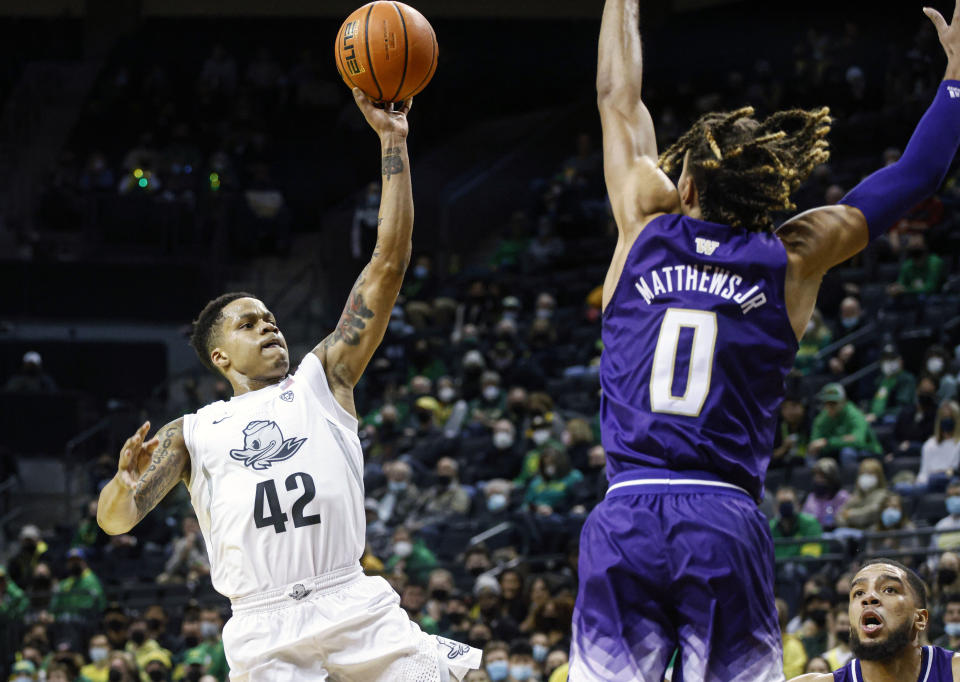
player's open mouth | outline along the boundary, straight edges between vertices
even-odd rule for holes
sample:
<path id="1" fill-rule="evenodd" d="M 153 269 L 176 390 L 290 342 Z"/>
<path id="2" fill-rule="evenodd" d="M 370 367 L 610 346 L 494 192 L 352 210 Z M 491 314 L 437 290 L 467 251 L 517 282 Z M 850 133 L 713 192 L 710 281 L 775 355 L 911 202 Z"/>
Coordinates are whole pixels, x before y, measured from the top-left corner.
<path id="1" fill-rule="evenodd" d="M 883 621 L 875 612 L 866 612 L 861 618 L 861 627 L 864 632 L 868 634 L 875 633 L 883 627 Z"/>
<path id="2" fill-rule="evenodd" d="M 263 349 L 273 348 L 278 347 L 276 348 L 280 348 L 284 347 L 277 341 L 272 341 L 267 343 L 262 346 Z"/>

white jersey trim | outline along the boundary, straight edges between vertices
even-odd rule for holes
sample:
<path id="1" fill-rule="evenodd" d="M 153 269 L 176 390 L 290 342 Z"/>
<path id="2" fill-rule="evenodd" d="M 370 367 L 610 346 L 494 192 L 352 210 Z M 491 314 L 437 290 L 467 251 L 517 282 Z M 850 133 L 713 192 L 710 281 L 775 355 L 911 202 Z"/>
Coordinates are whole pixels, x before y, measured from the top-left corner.
<path id="1" fill-rule="evenodd" d="M 727 488 L 737 490 L 749 495 L 746 490 L 739 486 L 730 483 L 715 481 L 709 481 L 697 479 L 678 479 L 656 478 L 654 479 L 642 479 L 622 481 L 609 487 L 608 493 L 619 488 L 631 486 L 656 485 L 678 486 L 683 485 L 690 485 Z"/>

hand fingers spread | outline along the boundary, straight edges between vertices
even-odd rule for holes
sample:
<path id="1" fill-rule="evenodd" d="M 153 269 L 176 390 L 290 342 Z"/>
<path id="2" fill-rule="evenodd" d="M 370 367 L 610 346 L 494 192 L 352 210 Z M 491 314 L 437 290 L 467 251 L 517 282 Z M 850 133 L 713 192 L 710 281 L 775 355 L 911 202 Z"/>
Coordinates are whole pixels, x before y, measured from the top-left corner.
<path id="1" fill-rule="evenodd" d="M 144 448 L 148 453 L 152 454 L 160 444 L 160 441 L 158 437 L 154 437 L 153 439 L 144 444 Z"/>

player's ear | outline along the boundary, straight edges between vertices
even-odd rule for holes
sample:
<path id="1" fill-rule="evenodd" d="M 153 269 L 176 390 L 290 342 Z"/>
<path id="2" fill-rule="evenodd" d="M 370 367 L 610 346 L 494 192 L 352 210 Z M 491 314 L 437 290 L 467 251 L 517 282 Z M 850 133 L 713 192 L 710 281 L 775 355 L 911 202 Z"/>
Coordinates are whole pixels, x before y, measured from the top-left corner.
<path id="1" fill-rule="evenodd" d="M 219 368 L 221 371 L 226 369 L 230 363 L 229 357 L 225 351 L 218 346 L 210 351 L 212 361 L 215 367 Z"/>
<path id="2" fill-rule="evenodd" d="M 917 609 L 915 612 L 915 625 L 918 632 L 922 632 L 927 630 L 929 623 L 929 611 L 926 609 Z"/>
<path id="3" fill-rule="evenodd" d="M 698 191 L 694 182 L 691 174 L 685 174 L 679 179 L 678 191 L 682 205 L 687 206 L 695 206 L 698 202 Z"/>

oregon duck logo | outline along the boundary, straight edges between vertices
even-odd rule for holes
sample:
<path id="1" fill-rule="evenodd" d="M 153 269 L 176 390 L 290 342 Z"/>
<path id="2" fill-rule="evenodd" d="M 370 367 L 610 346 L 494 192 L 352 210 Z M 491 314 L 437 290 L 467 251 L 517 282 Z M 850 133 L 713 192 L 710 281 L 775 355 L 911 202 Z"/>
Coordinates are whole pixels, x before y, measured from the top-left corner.
<path id="1" fill-rule="evenodd" d="M 291 438 L 285 440 L 277 424 L 273 421 L 261 421 L 251 421 L 244 429 L 244 447 L 240 449 L 234 449 L 230 451 L 231 457 L 256 470 L 264 470 L 270 467 L 273 463 L 287 460 L 296 454 L 307 438 Z"/>

